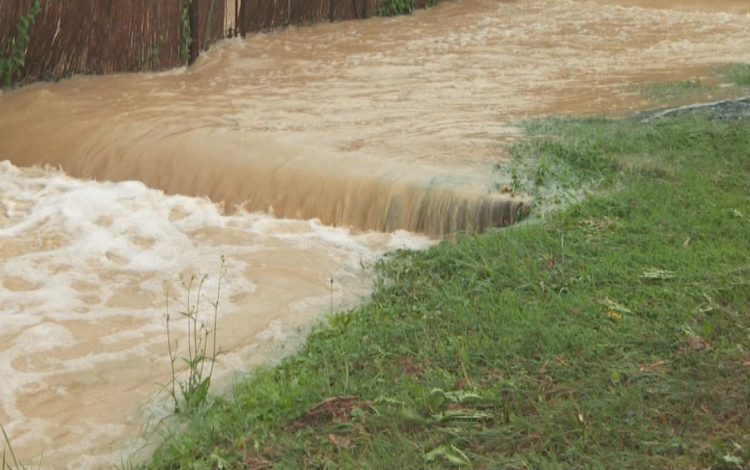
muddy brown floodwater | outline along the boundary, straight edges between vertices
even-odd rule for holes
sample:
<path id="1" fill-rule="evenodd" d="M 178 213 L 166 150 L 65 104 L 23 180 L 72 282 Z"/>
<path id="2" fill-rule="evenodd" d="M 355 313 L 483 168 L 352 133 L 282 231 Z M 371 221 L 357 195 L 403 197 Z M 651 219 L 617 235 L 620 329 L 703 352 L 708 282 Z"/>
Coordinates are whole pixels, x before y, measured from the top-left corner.
<path id="1" fill-rule="evenodd" d="M 219 322 L 219 341 L 226 352 L 218 373 L 227 384 L 233 372 L 275 359 L 292 350 L 322 311 L 356 304 L 368 291 L 373 261 L 396 247 L 424 248 L 451 230 L 509 224 L 526 199 L 497 193 L 493 185 L 506 177 L 491 171 L 509 142 L 519 137 L 518 119 L 554 113 L 624 113 L 650 106 L 632 85 L 643 82 L 709 77 L 712 65 L 750 60 L 750 6 L 747 1 L 719 0 L 528 1 L 458 0 L 412 16 L 297 28 L 220 43 L 188 70 L 101 77 L 77 77 L 54 84 L 35 84 L 0 96 L 0 178 L 0 422 L 7 429 L 20 459 L 34 464 L 44 447 L 44 468 L 110 468 L 141 445 L 143 427 L 169 413 L 169 403 L 159 385 L 169 379 L 164 322 L 164 292 L 181 293 L 179 277 L 211 273 L 206 289 L 214 289 L 220 255 L 227 256 L 227 274 Z M 224 211 L 217 203 L 244 204 L 242 211 Z"/>

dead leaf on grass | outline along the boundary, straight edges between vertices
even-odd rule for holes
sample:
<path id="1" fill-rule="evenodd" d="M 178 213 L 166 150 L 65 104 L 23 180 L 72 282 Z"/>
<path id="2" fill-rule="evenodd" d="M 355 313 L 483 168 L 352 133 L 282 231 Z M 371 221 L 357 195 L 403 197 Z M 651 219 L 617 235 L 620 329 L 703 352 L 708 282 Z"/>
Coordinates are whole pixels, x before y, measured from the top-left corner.
<path id="1" fill-rule="evenodd" d="M 338 397 L 331 397 L 324 400 L 305 412 L 304 416 L 296 420 L 290 425 L 290 429 L 295 430 L 310 425 L 311 423 L 327 421 L 342 421 L 349 420 L 352 410 L 356 408 L 364 409 L 373 402 L 362 400 L 356 396 L 340 396 Z"/>
<path id="2" fill-rule="evenodd" d="M 621 305 L 616 301 L 610 300 L 609 298 L 605 298 L 605 299 L 602 303 L 607 306 L 608 310 L 622 314 L 632 314 L 632 311 L 625 307 Z"/>
<path id="3" fill-rule="evenodd" d="M 449 446 L 443 445 L 431 451 L 424 456 L 424 461 L 430 463 L 440 458 L 455 466 L 471 466 L 471 462 L 466 454 L 456 447 L 452 445 Z"/>
<path id="4" fill-rule="evenodd" d="M 671 279 L 675 277 L 675 273 L 671 271 L 654 268 L 651 268 L 643 273 L 641 277 L 648 281 L 653 281 Z"/>
<path id="5" fill-rule="evenodd" d="M 409 356 L 402 358 L 400 366 L 402 375 L 412 376 L 413 375 L 417 375 L 422 373 L 423 369 L 422 365 L 416 362 Z"/>
<path id="6" fill-rule="evenodd" d="M 606 316 L 611 319 L 615 321 L 620 321 L 622 318 L 622 314 L 619 314 L 621 313 L 614 311 L 610 310 L 606 312 Z"/>
<path id="7" fill-rule="evenodd" d="M 699 336 L 695 335 L 688 338 L 687 343 L 692 349 L 697 351 L 702 350 L 707 350 L 711 348 L 710 344 Z"/>
<path id="8" fill-rule="evenodd" d="M 247 470 L 265 470 L 273 468 L 273 463 L 261 458 L 246 456 L 245 461 Z"/>
<path id="9" fill-rule="evenodd" d="M 351 444 L 351 440 L 345 437 L 333 434 L 329 434 L 328 437 L 329 441 L 337 448 L 341 448 L 348 449 Z"/>
<path id="10" fill-rule="evenodd" d="M 649 364 L 643 365 L 638 368 L 638 372 L 641 373 L 649 372 L 654 371 L 658 369 L 662 366 L 666 364 L 666 361 L 660 360 Z"/>

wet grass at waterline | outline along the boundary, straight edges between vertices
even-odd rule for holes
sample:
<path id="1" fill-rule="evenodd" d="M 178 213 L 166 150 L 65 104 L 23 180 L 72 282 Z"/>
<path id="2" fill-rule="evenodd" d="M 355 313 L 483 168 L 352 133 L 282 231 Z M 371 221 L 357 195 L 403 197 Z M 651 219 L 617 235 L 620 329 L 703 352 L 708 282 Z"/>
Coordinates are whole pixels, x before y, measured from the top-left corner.
<path id="1" fill-rule="evenodd" d="M 165 441 L 146 468 L 430 468 L 443 467 L 563 469 L 580 468 L 743 468 L 750 456 L 750 121 L 712 121 L 698 114 L 644 123 L 635 120 L 557 119 L 530 124 L 531 142 L 515 147 L 514 152 L 546 158 L 544 179 L 528 178 L 543 187 L 564 176 L 569 186 L 586 185 L 594 192 L 582 202 L 550 214 L 540 221 L 445 242 L 425 252 L 397 252 L 383 261 L 372 301 L 354 311 L 337 314 L 310 336 L 301 352 L 276 367 L 255 372 L 251 378 L 235 386 L 233 398 L 218 401 L 189 422 L 185 434 Z"/>
<path id="2" fill-rule="evenodd" d="M 0 454 L 0 470 L 28 470 L 30 468 L 20 463 L 16 455 L 12 443 L 4 427 L 0 423 L 0 432 L 2 433 L 2 437 L 1 441 L 3 448 Z M 41 468 L 43 457 L 43 452 L 40 457 L 39 469 Z"/>
<path id="3" fill-rule="evenodd" d="M 711 87 L 701 82 L 700 78 L 696 78 L 682 81 L 672 81 L 647 83 L 638 87 L 641 94 L 653 101 L 658 102 L 671 102 L 700 95 L 710 91 Z"/>
<path id="4" fill-rule="evenodd" d="M 716 70 L 716 73 L 726 81 L 742 87 L 750 87 L 750 63 L 740 63 L 738 64 L 731 64 L 720 68 Z"/>
<path id="5" fill-rule="evenodd" d="M 747 89 L 750 85 L 750 64 L 744 63 L 732 63 L 713 68 L 710 75 L 705 81 L 698 77 L 685 80 L 654 82 L 650 82 L 634 85 L 633 89 L 655 104 L 682 103 L 709 101 L 719 98 L 726 98 L 747 95 Z"/>

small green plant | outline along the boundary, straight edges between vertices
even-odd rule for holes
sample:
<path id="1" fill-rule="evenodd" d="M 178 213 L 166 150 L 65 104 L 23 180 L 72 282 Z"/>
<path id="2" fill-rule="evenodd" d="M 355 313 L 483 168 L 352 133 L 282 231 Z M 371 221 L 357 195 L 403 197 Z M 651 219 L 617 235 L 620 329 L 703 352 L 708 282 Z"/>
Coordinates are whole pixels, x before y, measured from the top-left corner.
<path id="1" fill-rule="evenodd" d="M 511 189 L 513 194 L 520 191 L 522 186 L 521 179 L 520 179 L 518 167 L 514 165 L 511 170 Z"/>
<path id="2" fill-rule="evenodd" d="M 134 470 L 136 467 L 133 462 L 131 457 L 126 459 L 125 458 L 121 456 L 120 463 L 119 467 L 118 465 L 118 470 Z"/>
<path id="3" fill-rule="evenodd" d="M 187 296 L 186 302 L 178 313 L 187 321 L 187 352 L 182 354 L 179 351 L 179 345 L 177 340 L 172 341 L 170 326 L 171 319 L 170 314 L 169 293 L 166 298 L 167 339 L 171 370 L 171 388 L 169 392 L 174 404 L 176 414 L 183 413 L 189 415 L 194 414 L 206 403 L 216 360 L 221 353 L 217 346 L 217 324 L 222 282 L 225 274 L 225 260 L 222 255 L 215 300 L 208 298 L 203 294 L 203 287 L 209 276 L 205 274 L 198 282 L 194 275 L 184 286 Z M 213 309 L 213 326 L 207 326 L 205 322 L 201 317 L 201 300 L 207 301 Z M 187 378 L 183 381 L 178 381 L 176 363 L 181 359 L 188 367 Z M 211 343 L 211 349 L 209 354 L 209 343 Z M 193 292 L 197 293 L 193 299 Z"/>
<path id="4" fill-rule="evenodd" d="M 25 66 L 25 62 L 26 50 L 30 39 L 29 32 L 29 28 L 35 18 L 41 11 L 41 0 L 35 0 L 27 13 L 20 18 L 16 28 L 16 36 L 12 38 L 6 38 L 2 44 L 2 48 L 7 54 L 7 56 L 0 56 L 0 81 L 6 86 L 10 86 L 15 79 L 21 78 L 22 71 Z"/>
<path id="5" fill-rule="evenodd" d="M 546 156 L 542 155 L 542 156 L 539 160 L 535 176 L 535 184 L 538 186 L 542 185 L 550 174 L 551 173 L 550 164 Z"/>
<path id="6" fill-rule="evenodd" d="M 414 5 L 413 0 L 379 0 L 377 11 L 379 16 L 391 16 L 407 14 L 411 14 L 414 9 Z"/>
<path id="7" fill-rule="evenodd" d="M 160 35 L 159 39 L 151 45 L 149 59 L 148 58 L 149 66 L 152 68 L 158 67 L 160 62 L 159 49 L 165 42 L 164 36 Z"/>
<path id="8" fill-rule="evenodd" d="M 182 25 L 182 43 L 180 46 L 180 53 L 186 64 L 189 60 L 190 56 L 190 50 L 192 43 L 192 35 L 189 17 L 192 0 L 183 0 L 181 17 Z"/>

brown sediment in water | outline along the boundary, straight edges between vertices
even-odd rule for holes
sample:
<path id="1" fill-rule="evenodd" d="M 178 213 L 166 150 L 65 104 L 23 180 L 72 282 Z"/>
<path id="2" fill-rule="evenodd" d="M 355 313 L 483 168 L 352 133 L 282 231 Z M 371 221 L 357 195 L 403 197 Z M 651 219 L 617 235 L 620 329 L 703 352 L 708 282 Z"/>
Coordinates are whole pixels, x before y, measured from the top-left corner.
<path id="1" fill-rule="evenodd" d="M 609 5 L 632 6 L 647 8 L 666 9 L 678 11 L 717 12 L 727 12 L 741 14 L 746 14 L 750 13 L 750 3 L 745 0 L 639 0 L 575 0 L 582 1 L 593 2 L 600 5 Z"/>
<path id="2" fill-rule="evenodd" d="M 662 2 L 659 10 L 634 7 L 638 0 L 584 2 L 560 0 L 516 1 L 462 0 L 408 17 L 295 28 L 218 44 L 192 68 L 157 74 L 78 77 L 55 84 L 38 84 L 0 95 L 0 157 L 20 166 L 52 164 L 79 178 L 117 181 L 138 180 L 157 189 L 270 211 L 276 216 L 380 230 L 403 228 L 439 236 L 456 229 L 470 229 L 510 222 L 526 199 L 497 192 L 509 178 L 491 169 L 520 131 L 510 123 L 532 116 L 565 113 L 626 113 L 652 105 L 632 85 L 652 81 L 708 78 L 712 65 L 750 60 L 750 19 L 736 2 Z M 220 341 L 227 352 L 224 373 L 264 361 L 279 354 L 268 344 L 288 344 L 297 327 L 303 331 L 330 302 L 330 276 L 349 280 L 334 286 L 335 308 L 355 302 L 367 289 L 369 274 L 356 268 L 360 259 L 370 263 L 402 236 L 332 229 L 311 221 L 276 220 L 238 211 L 223 216 L 206 200 L 171 198 L 130 183 L 97 186 L 36 168 L 0 171 L 0 270 L 1 372 L 15 381 L 2 391 L 0 415 L 24 460 L 31 463 L 45 441 L 45 463 L 55 468 L 97 468 L 118 460 L 119 444 L 138 433 L 144 423 L 142 407 L 168 378 L 162 318 L 163 277 L 179 290 L 179 283 L 164 273 L 209 273 L 221 253 L 227 255 L 230 272 L 225 314 L 220 319 Z"/>
<path id="3" fill-rule="evenodd" d="M 112 141 L 110 132 L 78 137 L 73 129 L 50 136 L 31 153 L 20 148 L 8 148 L 7 155 L 22 155 L 12 161 L 23 166 L 37 164 L 36 155 L 46 155 L 43 163 L 62 168 L 69 174 L 109 181 L 137 180 L 171 194 L 206 196 L 229 207 L 240 205 L 250 211 L 268 211 L 279 218 L 318 219 L 325 224 L 381 231 L 407 230 L 440 237 L 459 231 L 482 231 L 487 228 L 511 225 L 529 198 L 501 194 L 486 187 L 487 182 L 476 176 L 455 174 L 439 168 L 425 169 L 398 162 L 384 162 L 364 157 L 353 158 L 304 146 L 246 134 L 238 130 L 196 129 L 184 133 L 181 129 L 163 125 L 143 134 L 127 129 L 118 129 L 116 141 Z M 86 142 L 84 153 L 77 150 L 78 142 Z M 72 159 L 67 156 L 77 152 L 81 158 Z"/>

